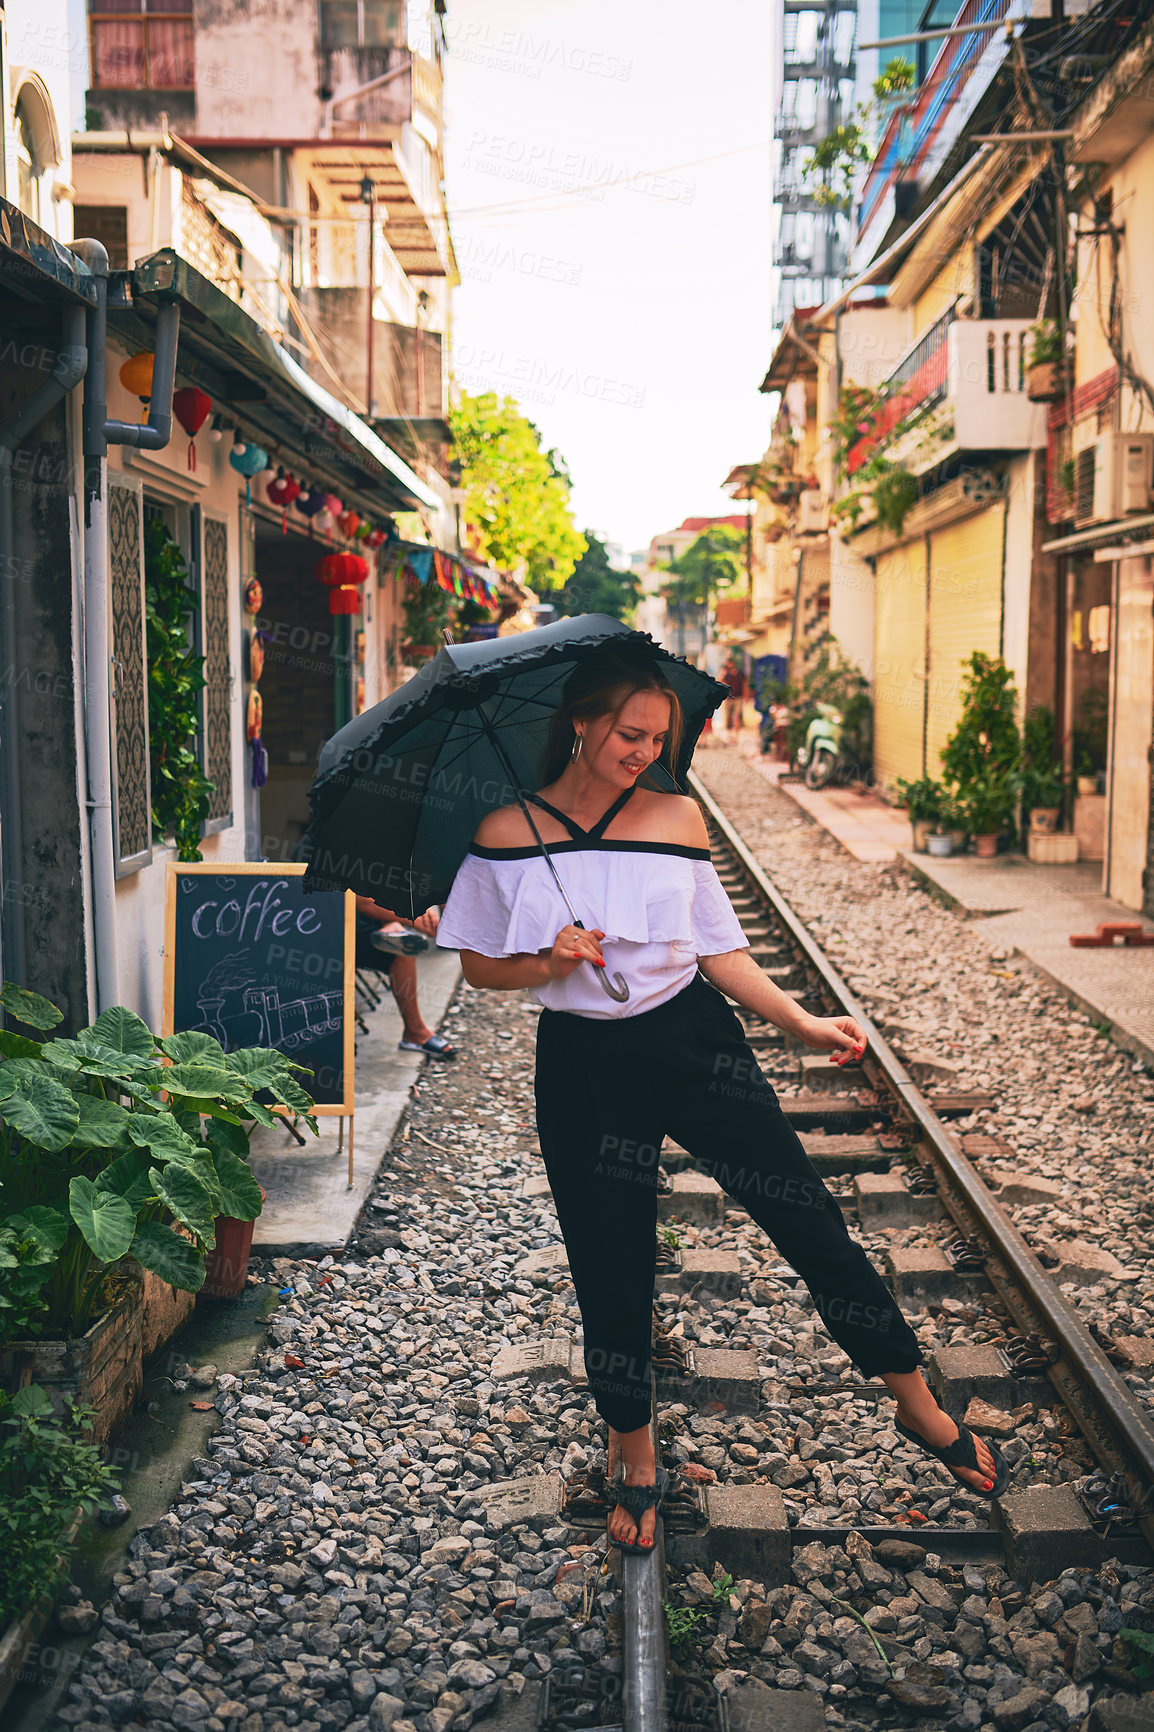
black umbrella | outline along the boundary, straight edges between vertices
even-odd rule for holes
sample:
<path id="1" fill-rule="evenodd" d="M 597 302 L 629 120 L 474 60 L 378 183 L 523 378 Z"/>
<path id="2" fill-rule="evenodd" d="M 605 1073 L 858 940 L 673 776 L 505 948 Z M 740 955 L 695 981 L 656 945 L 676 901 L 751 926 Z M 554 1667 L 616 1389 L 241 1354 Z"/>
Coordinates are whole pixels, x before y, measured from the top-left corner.
<path id="1" fill-rule="evenodd" d="M 572 909 L 523 795 L 539 786 L 548 727 L 576 664 L 609 647 L 617 660 L 658 663 L 682 705 L 685 728 L 673 775 L 662 763 L 650 766 L 650 784 L 680 792 L 701 727 L 726 696 L 727 688 L 642 634 L 605 615 L 590 613 L 512 637 L 446 647 L 399 690 L 346 725 L 325 744 L 310 797 L 311 821 L 302 851 L 308 861 L 305 892 L 349 888 L 413 918 L 445 900 L 482 817 L 499 807 L 519 801 L 568 906 Z"/>

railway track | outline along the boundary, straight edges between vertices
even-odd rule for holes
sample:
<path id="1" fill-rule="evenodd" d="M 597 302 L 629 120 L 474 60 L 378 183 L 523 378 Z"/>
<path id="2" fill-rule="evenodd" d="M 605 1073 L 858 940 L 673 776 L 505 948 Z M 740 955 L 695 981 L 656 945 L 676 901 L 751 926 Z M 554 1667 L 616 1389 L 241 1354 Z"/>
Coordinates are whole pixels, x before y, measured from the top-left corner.
<path id="1" fill-rule="evenodd" d="M 786 1038 L 758 1019 L 745 1017 L 751 1043 L 816 1165 L 844 1205 L 876 1208 L 875 1224 L 941 1217 L 940 1244 L 912 1259 L 941 1299 L 972 1297 L 980 1281 L 986 1308 L 1004 1320 L 998 1354 L 1008 1389 L 1027 1381 L 1037 1402 L 1041 1389 L 1068 1415 L 1097 1463 L 1097 1478 L 1086 1476 L 1083 1529 L 1071 1533 L 1072 1555 L 1085 1562 L 1085 1536 L 1143 1563 L 1154 1549 L 1154 1430 L 1146 1411 L 979 1175 L 965 1144 L 946 1123 L 990 1102 L 971 1095 L 926 1093 L 919 1088 L 839 972 L 769 879 L 705 786 L 691 775 L 691 789 L 706 813 L 715 863 L 758 960 L 782 986 L 819 1014 L 852 1014 L 867 1032 L 870 1045 L 859 1072 L 823 1070 L 788 1053 Z M 675 1477 L 652 1557 L 625 1556 L 622 1570 L 623 1732 L 681 1732 L 690 1725 L 726 1725 L 725 1707 L 690 1670 L 667 1669 L 668 1633 L 662 1616 L 667 1571 L 709 1558 L 698 1537 L 709 1513 L 707 1497 L 683 1476 Z M 655 1363 L 658 1395 L 690 1404 L 717 1385 L 695 1377 L 701 1355 L 664 1329 L 655 1311 Z M 996 1510 L 990 1527 L 921 1527 L 915 1532 L 947 1556 L 1005 1557 L 1016 1564 L 1014 1521 Z M 787 1386 L 808 1396 L 885 1392 L 853 1380 L 823 1378 Z M 786 1554 L 815 1538 L 834 1544 L 851 1530 L 793 1520 Z M 570 1490 L 570 1506 L 598 1521 L 600 1485 L 579 1484 Z M 682 1151 L 666 1146 L 661 1160 L 670 1174 L 666 1207 L 676 1216 Z M 854 1524 L 869 1543 L 912 1537 L 910 1525 Z M 678 1423 L 662 1423 L 658 1409 L 657 1434 L 669 1469 L 684 1465 L 667 1449 Z M 895 1284 L 918 1271 L 893 1256 Z M 789 1071 L 801 1073 L 802 1087 L 789 1087 Z M 663 1258 L 677 1278 L 678 1257 Z"/>

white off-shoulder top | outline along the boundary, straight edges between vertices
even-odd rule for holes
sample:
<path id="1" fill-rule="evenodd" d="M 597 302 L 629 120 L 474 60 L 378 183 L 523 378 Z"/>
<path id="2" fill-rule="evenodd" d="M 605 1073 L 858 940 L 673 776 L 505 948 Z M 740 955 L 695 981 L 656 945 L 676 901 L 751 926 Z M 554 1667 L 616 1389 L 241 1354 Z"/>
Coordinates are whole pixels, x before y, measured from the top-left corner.
<path id="1" fill-rule="evenodd" d="M 590 834 L 547 844 L 559 876 L 583 925 L 606 933 L 602 945 L 609 974 L 621 973 L 630 988 L 629 1000 L 618 1004 L 603 991 L 593 965 L 581 964 L 567 977 L 530 989 L 530 996 L 547 1008 L 601 1020 L 624 1019 L 654 1009 L 684 989 L 696 974 L 698 956 L 721 955 L 749 945 L 706 850 L 655 842 L 609 840 Z M 495 849 L 474 843 L 457 875 L 437 929 L 437 944 L 499 958 L 551 949 L 558 931 L 572 919 L 537 846 Z"/>

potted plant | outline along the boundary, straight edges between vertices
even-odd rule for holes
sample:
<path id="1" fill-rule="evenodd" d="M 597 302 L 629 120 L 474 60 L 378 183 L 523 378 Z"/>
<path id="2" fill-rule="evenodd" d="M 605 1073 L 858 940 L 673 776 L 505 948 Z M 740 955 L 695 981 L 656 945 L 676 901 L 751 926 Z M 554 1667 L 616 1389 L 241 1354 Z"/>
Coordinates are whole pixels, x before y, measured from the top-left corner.
<path id="1" fill-rule="evenodd" d="M 1059 767 L 1049 766 L 1031 766 L 1024 774 L 1022 780 L 1022 793 L 1023 805 L 1029 812 L 1030 829 L 1036 833 L 1054 834 L 1060 821 L 1065 794 L 1065 782 Z"/>
<path id="2" fill-rule="evenodd" d="M 63 1017 L 46 999 L 4 983 L 0 1004 L 29 1034 L 0 1029 L 0 1248 L 0 1371 L 11 1385 L 31 1375 L 60 1401 L 73 1395 L 97 1410 L 95 1441 L 104 1441 L 135 1398 L 141 1379 L 140 1292 L 145 1270 L 177 1290 L 194 1293 L 204 1284 L 206 1259 L 215 1246 L 217 1217 L 253 1219 L 261 1209 L 261 1192 L 247 1164 L 244 1119 L 274 1124 L 270 1101 L 289 1107 L 316 1129 L 311 1100 L 292 1074 L 300 1068 L 274 1050 L 256 1048 L 226 1053 L 209 1034 L 182 1032 L 158 1041 L 140 1018 L 122 1006 L 109 1009 L 73 1039 L 46 1038 Z"/>
<path id="3" fill-rule="evenodd" d="M 957 855 L 965 852 L 969 841 L 969 832 L 967 826 L 967 815 L 957 790 L 948 784 L 943 787 L 939 825 L 939 829 L 949 836 L 951 847 L 951 853 Z"/>
<path id="4" fill-rule="evenodd" d="M 999 837 L 1013 817 L 1020 791 L 1020 777 L 1013 771 L 990 768 L 975 778 L 961 791 L 961 803 L 965 811 L 967 827 L 974 836 L 976 852 L 979 858 L 992 858 L 997 852 Z"/>
<path id="5" fill-rule="evenodd" d="M 1044 402 L 1053 401 L 1062 396 L 1065 388 L 1065 347 L 1061 331 L 1054 320 L 1044 319 L 1032 326 L 1028 335 L 1026 362 L 1026 381 L 1027 395 L 1031 401 Z"/>
<path id="6" fill-rule="evenodd" d="M 914 851 L 925 852 L 930 834 L 941 814 L 943 791 L 942 784 L 930 778 L 924 777 L 911 781 L 899 777 L 897 784 L 899 796 L 904 805 L 911 823 Z"/>

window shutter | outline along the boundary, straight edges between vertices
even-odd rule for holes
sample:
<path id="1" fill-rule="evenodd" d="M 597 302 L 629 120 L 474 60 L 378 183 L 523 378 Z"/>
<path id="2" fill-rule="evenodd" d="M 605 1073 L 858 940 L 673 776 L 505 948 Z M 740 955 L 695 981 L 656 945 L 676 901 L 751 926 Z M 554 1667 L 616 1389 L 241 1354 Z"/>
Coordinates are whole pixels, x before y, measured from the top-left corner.
<path id="1" fill-rule="evenodd" d="M 192 538 L 199 593 L 198 648 L 204 657 L 205 687 L 201 695 L 200 761 L 204 773 L 213 785 L 203 832 L 209 836 L 232 825 L 233 816 L 231 716 L 232 679 L 230 649 L 228 571 L 228 520 L 194 505 Z"/>
<path id="2" fill-rule="evenodd" d="M 130 478 L 108 472 L 108 522 L 110 577 L 111 717 L 114 788 L 114 833 L 117 877 L 136 871 L 152 860 L 152 838 L 144 593 L 143 510 L 141 486 Z"/>

